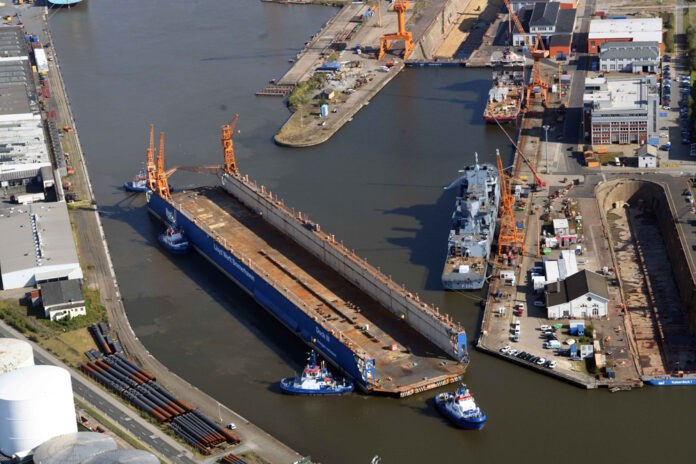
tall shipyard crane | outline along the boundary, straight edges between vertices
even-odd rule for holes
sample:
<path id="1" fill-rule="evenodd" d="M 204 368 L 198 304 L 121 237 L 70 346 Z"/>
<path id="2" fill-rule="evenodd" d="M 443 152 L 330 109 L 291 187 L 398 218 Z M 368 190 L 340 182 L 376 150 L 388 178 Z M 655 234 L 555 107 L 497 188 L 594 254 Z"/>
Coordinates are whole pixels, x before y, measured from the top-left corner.
<path id="1" fill-rule="evenodd" d="M 152 123 L 150 126 L 149 139 L 149 143 L 148 148 L 146 154 L 146 165 L 147 187 L 151 190 L 155 191 L 156 185 L 157 173 L 157 168 L 154 159 L 154 154 L 155 150 L 154 145 L 154 126 Z"/>
<path id="2" fill-rule="evenodd" d="M 548 85 L 541 76 L 540 63 L 541 58 L 547 58 L 549 53 L 545 48 L 540 34 L 537 32 L 536 42 L 533 46 L 528 35 L 526 34 L 522 25 L 512 8 L 509 0 L 503 0 L 514 23 L 518 31 L 523 38 L 527 47 L 531 51 L 534 62 L 530 82 L 527 88 L 525 104 L 525 108 L 529 108 L 531 104 L 530 98 L 532 94 L 543 93 L 544 99 L 544 104 L 548 106 Z"/>
<path id="3" fill-rule="evenodd" d="M 498 238 L 498 255 L 500 256 L 506 247 L 513 248 L 518 248 L 520 255 L 524 253 L 524 234 L 520 233 L 516 226 L 513 209 L 514 201 L 514 197 L 512 193 L 512 177 L 505 172 L 502 165 L 502 160 L 499 151 L 496 149 L 497 164 L 501 193 L 500 205 L 501 219 L 500 228 Z"/>
<path id="4" fill-rule="evenodd" d="M 238 174 L 235 158 L 232 138 L 237 122 L 239 116 L 237 113 L 232 122 L 222 126 L 222 135 L 221 139 L 224 152 L 224 161 L 222 166 L 218 165 L 212 166 L 177 166 L 165 171 L 164 166 L 164 131 L 160 135 L 160 148 L 155 163 L 151 160 L 154 149 L 153 144 L 153 127 L 151 124 L 150 137 L 150 147 L 147 151 L 147 159 L 148 181 L 150 177 L 149 167 L 151 162 L 153 166 L 153 187 L 149 188 L 166 198 L 169 198 L 170 194 L 168 182 L 169 177 L 178 171 L 184 171 L 221 176 L 222 172 L 232 175 Z"/>

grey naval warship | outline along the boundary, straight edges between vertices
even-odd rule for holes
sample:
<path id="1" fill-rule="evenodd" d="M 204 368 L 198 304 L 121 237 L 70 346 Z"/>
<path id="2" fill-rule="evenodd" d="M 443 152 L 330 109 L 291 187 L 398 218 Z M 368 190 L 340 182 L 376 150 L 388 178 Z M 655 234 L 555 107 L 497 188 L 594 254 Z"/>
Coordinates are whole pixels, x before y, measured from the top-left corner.
<path id="1" fill-rule="evenodd" d="M 490 250 L 493 240 L 500 197 L 500 186 L 497 168 L 488 164 L 478 165 L 478 154 L 476 154 L 476 163 L 462 171 L 463 175 L 445 189 L 459 187 L 459 194 L 456 199 L 448 241 L 447 255 L 442 276 L 442 282 L 445 290 L 477 290 L 484 286 Z"/>

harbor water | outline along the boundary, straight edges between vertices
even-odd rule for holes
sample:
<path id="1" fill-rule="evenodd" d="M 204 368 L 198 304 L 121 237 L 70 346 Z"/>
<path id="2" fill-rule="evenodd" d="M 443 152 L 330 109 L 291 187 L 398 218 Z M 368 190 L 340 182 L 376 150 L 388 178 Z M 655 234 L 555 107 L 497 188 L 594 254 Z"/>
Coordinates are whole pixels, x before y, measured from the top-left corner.
<path id="1" fill-rule="evenodd" d="M 485 125 L 481 117 L 490 84 L 490 71 L 459 68 L 407 69 L 330 141 L 314 148 L 294 150 L 274 146 L 272 136 L 289 115 L 279 98 L 253 96 L 268 80 L 281 77 L 302 45 L 336 12 L 334 8 L 304 5 L 287 6 L 253 0 L 164 2 L 89 0 L 69 10 L 50 11 L 50 24 L 128 316 L 136 333 L 153 355 L 181 376 L 305 455 L 327 464 L 365 463 L 378 454 L 384 463 L 455 462 L 508 462 L 533 458 L 583 463 L 595 457 L 602 462 L 647 462 L 664 458 L 691 458 L 686 445 L 696 411 L 695 391 L 687 387 L 649 388 L 630 392 L 584 391 L 475 351 L 465 380 L 488 416 L 486 428 L 478 433 L 457 430 L 435 411 L 432 392 L 403 399 L 351 395 L 338 398 L 303 398 L 280 395 L 278 380 L 300 370 L 305 362 L 305 346 L 199 255 L 171 256 L 156 243 L 163 226 L 147 214 L 143 195 L 125 193 L 120 186 L 141 168 L 150 122 L 165 133 L 167 166 L 221 163 L 220 126 L 240 114 L 235 143 L 238 168 L 285 200 L 412 291 L 462 322 L 473 341 L 478 329 L 480 293 L 446 293 L 440 290 L 440 279 L 455 191 L 443 190 L 478 153 L 480 161 L 495 163 L 495 149 L 500 148 L 508 165 L 512 150 L 498 127 Z M 179 172 L 170 181 L 176 187 L 214 184 L 217 178 Z"/>

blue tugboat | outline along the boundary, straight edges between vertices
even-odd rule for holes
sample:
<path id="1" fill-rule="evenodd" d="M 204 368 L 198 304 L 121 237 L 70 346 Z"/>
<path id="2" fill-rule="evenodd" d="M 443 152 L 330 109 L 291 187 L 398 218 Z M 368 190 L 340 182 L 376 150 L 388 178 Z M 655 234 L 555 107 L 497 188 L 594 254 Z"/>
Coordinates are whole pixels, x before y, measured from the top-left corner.
<path id="1" fill-rule="evenodd" d="M 316 353 L 312 350 L 309 356 L 308 363 L 300 377 L 290 377 L 282 379 L 280 383 L 280 387 L 283 392 L 296 395 L 340 395 L 352 392 L 353 388 L 353 382 L 342 379 L 341 383 L 334 379 L 325 367 L 323 361 L 320 366 L 316 360 Z"/>
<path id="2" fill-rule="evenodd" d="M 191 244 L 186 237 L 183 229 L 177 227 L 171 224 L 164 233 L 159 234 L 158 239 L 162 246 L 170 252 L 176 254 L 183 254 L 189 252 L 191 248 Z"/>
<path id="3" fill-rule="evenodd" d="M 441 393 L 435 396 L 435 400 L 438 410 L 457 426 L 465 429 L 480 430 L 484 427 L 486 419 L 486 415 L 479 407 L 466 385 L 461 384 L 456 393 L 450 392 Z"/>
<path id="4" fill-rule="evenodd" d="M 133 181 L 125 182 L 124 187 L 126 191 L 135 192 L 145 192 L 148 190 L 147 183 L 147 174 L 144 167 L 143 167 L 138 174 L 134 177 Z"/>

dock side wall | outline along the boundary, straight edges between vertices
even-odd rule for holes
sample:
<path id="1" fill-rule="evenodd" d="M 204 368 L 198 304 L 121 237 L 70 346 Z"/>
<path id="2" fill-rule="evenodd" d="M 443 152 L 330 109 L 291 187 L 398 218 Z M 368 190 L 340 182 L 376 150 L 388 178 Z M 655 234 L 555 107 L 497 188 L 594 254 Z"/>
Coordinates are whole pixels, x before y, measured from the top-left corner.
<path id="1" fill-rule="evenodd" d="M 461 14 L 472 0 L 450 0 L 445 3 L 437 14 L 426 28 L 421 38 L 415 36 L 416 46 L 409 57 L 409 61 L 428 61 L 433 59 L 434 55 L 452 30 L 459 25 Z"/>
<path id="2" fill-rule="evenodd" d="M 616 204 L 627 203 L 634 207 L 641 201 L 656 214 L 661 233 L 668 253 L 673 274 L 679 290 L 680 298 L 692 336 L 696 339 L 696 279 L 687 256 L 691 252 L 682 236 L 681 230 L 677 224 L 677 216 L 675 206 L 670 199 L 671 195 L 665 190 L 669 187 L 659 183 L 642 180 L 622 179 L 606 182 L 599 185 L 595 191 L 603 215 Z"/>
<path id="3" fill-rule="evenodd" d="M 466 344 L 465 334 L 455 334 L 444 321 L 439 319 L 445 317 L 431 314 L 431 310 L 426 310 L 427 305 L 421 303 L 398 291 L 395 284 L 391 285 L 376 278 L 374 269 L 363 261 L 351 258 L 342 252 L 336 244 L 332 244 L 325 238 L 325 234 L 309 230 L 302 222 L 288 214 L 278 206 L 278 200 L 271 200 L 268 193 L 256 191 L 261 187 L 252 186 L 241 180 L 225 175 L 223 179 L 223 185 L 229 193 L 254 211 L 262 215 L 266 221 L 280 230 L 378 302 L 383 305 L 454 359 L 459 360 L 461 343 Z"/>

